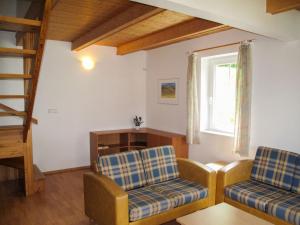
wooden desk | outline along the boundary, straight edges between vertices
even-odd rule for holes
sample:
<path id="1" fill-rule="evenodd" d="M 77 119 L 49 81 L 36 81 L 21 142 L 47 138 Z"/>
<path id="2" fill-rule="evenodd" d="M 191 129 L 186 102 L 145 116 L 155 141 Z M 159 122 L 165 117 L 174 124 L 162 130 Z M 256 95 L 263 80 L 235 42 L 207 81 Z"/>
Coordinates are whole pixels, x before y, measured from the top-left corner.
<path id="1" fill-rule="evenodd" d="M 221 204 L 213 206 L 179 218 L 176 221 L 182 225 L 216 225 L 220 224 L 225 225 L 272 225 L 271 223 L 241 210 L 230 205 L 225 203 L 221 203 Z"/>
<path id="2" fill-rule="evenodd" d="M 96 159 L 98 154 L 98 153 L 102 155 L 112 154 L 125 151 L 136 150 L 152 147 L 160 146 L 165 145 L 173 145 L 175 149 L 177 157 L 188 158 L 188 147 L 185 135 L 168 132 L 147 128 L 143 128 L 138 130 L 134 129 L 109 130 L 107 131 L 96 131 L 90 132 L 90 154 L 91 166 Z"/>

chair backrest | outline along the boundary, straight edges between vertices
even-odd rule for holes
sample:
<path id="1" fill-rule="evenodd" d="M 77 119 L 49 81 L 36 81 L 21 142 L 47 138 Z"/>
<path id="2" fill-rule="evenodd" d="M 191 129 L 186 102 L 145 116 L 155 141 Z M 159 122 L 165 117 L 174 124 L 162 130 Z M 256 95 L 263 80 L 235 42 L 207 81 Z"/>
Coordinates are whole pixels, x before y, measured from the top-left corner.
<path id="1" fill-rule="evenodd" d="M 156 147 L 142 150 L 141 152 L 141 156 L 142 158 L 145 171 L 147 183 L 150 184 L 158 183 L 169 180 L 174 179 L 179 177 L 178 167 L 176 159 L 175 151 L 173 147 L 174 146 L 163 146 L 159 147 Z"/>
<path id="2" fill-rule="evenodd" d="M 296 161 L 296 166 L 293 179 L 292 187 L 292 191 L 297 193 L 300 194 L 300 156 L 299 153 Z"/>
<path id="3" fill-rule="evenodd" d="M 255 159 L 253 165 L 251 176 L 252 179 L 259 181 L 288 190 L 291 190 L 293 181 L 294 171 L 295 173 L 297 154 L 291 152 L 278 149 L 271 148 L 265 147 L 259 147 L 256 153 Z"/>
<path id="4" fill-rule="evenodd" d="M 110 155 L 102 156 L 98 156 L 97 162 L 97 166 L 100 174 L 105 175 L 109 177 L 113 180 L 126 191 L 144 186 L 146 182 L 144 170 L 142 162 L 140 155 L 138 151 L 128 151 L 130 152 L 119 153 Z"/>

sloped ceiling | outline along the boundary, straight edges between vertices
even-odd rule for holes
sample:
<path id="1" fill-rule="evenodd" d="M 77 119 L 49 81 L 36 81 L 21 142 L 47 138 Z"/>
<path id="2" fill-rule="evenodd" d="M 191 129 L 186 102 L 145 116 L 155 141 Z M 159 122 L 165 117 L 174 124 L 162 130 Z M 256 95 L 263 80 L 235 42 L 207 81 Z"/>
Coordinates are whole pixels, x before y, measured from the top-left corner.
<path id="1" fill-rule="evenodd" d="M 208 0 L 163 0 L 165 1 L 157 0 L 133 0 L 136 2 L 142 3 L 183 13 L 188 15 L 205 19 L 224 24 L 244 30 L 266 36 L 285 41 L 291 41 L 300 40 L 300 13 L 297 9 L 274 15 L 266 13 L 266 1 L 262 0 L 253 0 L 249 1 L 241 0 Z"/>

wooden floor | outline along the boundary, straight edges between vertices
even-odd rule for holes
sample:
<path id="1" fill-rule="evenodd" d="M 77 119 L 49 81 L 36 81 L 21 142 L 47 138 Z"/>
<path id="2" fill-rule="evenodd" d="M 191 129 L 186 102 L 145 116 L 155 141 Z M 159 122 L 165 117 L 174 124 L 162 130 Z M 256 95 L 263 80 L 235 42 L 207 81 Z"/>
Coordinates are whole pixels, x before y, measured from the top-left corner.
<path id="1" fill-rule="evenodd" d="M 23 197 L 21 190 L 18 189 L 19 185 L 15 182 L 0 183 L 0 225 L 90 225 L 89 220 L 84 214 L 83 201 L 83 183 L 82 174 L 87 171 L 82 170 L 80 171 L 51 175 L 46 176 L 46 191 L 27 198 Z M 178 225 L 175 221 L 163 225 Z"/>

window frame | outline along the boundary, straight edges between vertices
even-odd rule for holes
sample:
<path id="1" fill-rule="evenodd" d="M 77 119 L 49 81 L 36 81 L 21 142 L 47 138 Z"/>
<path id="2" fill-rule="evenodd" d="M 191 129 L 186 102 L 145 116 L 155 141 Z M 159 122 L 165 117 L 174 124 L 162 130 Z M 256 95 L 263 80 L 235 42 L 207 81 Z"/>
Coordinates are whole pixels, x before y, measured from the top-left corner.
<path id="1" fill-rule="evenodd" d="M 232 64 L 237 63 L 237 58 L 238 52 L 232 52 L 224 54 L 219 54 L 208 56 L 202 57 L 200 62 L 201 66 L 201 81 L 205 82 L 201 82 L 201 90 L 203 89 L 203 85 L 205 85 L 204 92 L 202 90 L 200 95 L 201 101 L 201 115 L 204 111 L 205 118 L 201 117 L 201 132 L 210 133 L 234 137 L 234 131 L 230 132 L 225 130 L 219 129 L 214 125 L 214 117 L 213 113 L 214 109 L 213 110 L 214 104 L 213 105 L 215 88 L 216 73 L 215 66 L 221 64 Z M 206 61 L 203 69 L 203 61 Z M 203 105 L 202 101 L 204 104 L 205 110 L 203 110 Z M 203 99 L 203 94 L 205 95 Z M 203 119 L 205 121 L 203 124 Z"/>

